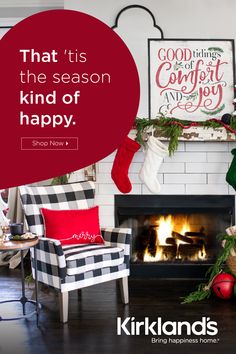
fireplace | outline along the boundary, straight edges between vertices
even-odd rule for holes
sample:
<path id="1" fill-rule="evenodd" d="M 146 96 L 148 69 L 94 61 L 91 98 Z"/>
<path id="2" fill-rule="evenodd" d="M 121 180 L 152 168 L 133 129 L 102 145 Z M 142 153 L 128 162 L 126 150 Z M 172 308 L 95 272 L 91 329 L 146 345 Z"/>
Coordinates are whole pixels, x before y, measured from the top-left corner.
<path id="1" fill-rule="evenodd" d="M 202 278 L 210 265 L 213 264 L 221 247 L 217 238 L 217 234 L 224 232 L 227 227 L 235 223 L 235 196 L 220 195 L 160 195 L 115 195 L 115 225 L 121 227 L 132 227 L 131 271 L 131 275 L 136 276 L 177 277 L 189 277 Z"/>

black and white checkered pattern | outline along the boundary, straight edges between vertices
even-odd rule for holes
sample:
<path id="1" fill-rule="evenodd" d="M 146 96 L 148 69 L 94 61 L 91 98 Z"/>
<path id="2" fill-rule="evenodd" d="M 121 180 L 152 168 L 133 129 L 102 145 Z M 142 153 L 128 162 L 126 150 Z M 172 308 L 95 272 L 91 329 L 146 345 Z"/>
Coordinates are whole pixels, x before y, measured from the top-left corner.
<path id="1" fill-rule="evenodd" d="M 77 272 L 78 274 L 69 275 L 70 271 L 67 267 L 66 250 L 67 246 L 62 247 L 60 241 L 47 238 L 41 238 L 37 246 L 37 259 L 38 277 L 39 281 L 63 291 L 69 291 L 99 283 L 127 276 L 129 275 L 130 243 L 131 241 L 131 229 L 107 228 L 102 229 L 102 233 L 105 239 L 105 246 L 110 247 L 115 248 L 115 254 L 119 249 L 120 256 L 123 260 L 122 264 L 117 264 L 116 258 L 113 264 L 112 260 L 110 265 L 99 262 L 98 269 L 95 264 L 94 269 L 85 269 L 84 273 Z M 91 247 L 91 251 L 89 255 L 91 261 L 92 257 L 97 254 L 96 246 L 93 254 L 93 249 L 95 245 L 87 245 L 88 248 Z M 34 264 L 33 259 L 34 255 L 31 251 L 33 274 L 34 276 Z M 75 249 L 79 247 L 76 244 Z M 100 244 L 99 247 L 105 247 Z"/>
<path id="2" fill-rule="evenodd" d="M 62 291 L 68 291 L 77 289 L 112 280 L 117 279 L 124 277 L 129 276 L 130 272 L 130 255 L 131 233 L 132 229 L 120 228 L 102 228 L 101 232 L 104 238 L 106 246 L 117 247 L 124 251 L 124 262 L 119 265 L 113 265 L 109 267 L 103 267 L 86 272 L 82 274 L 78 274 L 71 276 L 67 275 L 65 279 L 63 279 L 61 283 L 61 287 Z"/>
<path id="3" fill-rule="evenodd" d="M 59 210 L 82 209 L 86 209 L 92 207 L 94 203 L 95 187 L 93 182 L 87 181 L 89 182 L 83 182 L 63 185 L 47 186 L 23 186 L 19 187 L 22 203 L 26 218 L 27 223 L 31 232 L 36 234 L 43 237 L 44 233 L 43 219 L 40 210 L 41 208 L 45 208 Z"/>
<path id="4" fill-rule="evenodd" d="M 107 245 L 114 247 L 119 247 L 123 249 L 124 251 L 124 263 L 126 264 L 127 268 L 128 269 L 129 269 L 130 261 L 131 233 L 131 229 L 127 228 L 102 228 L 101 231 L 103 237 L 106 242 L 106 246 Z"/>
<path id="5" fill-rule="evenodd" d="M 37 256 L 37 260 L 38 280 L 46 284 L 54 287 L 60 290 L 60 285 L 61 279 L 65 279 L 67 272 L 66 266 L 66 262 L 64 254 L 60 241 L 54 239 L 46 238 L 41 237 L 36 247 Z M 33 272 L 33 277 L 35 273 L 34 264 L 34 254 L 33 249 L 30 249 L 31 253 L 31 264 Z"/>
<path id="6" fill-rule="evenodd" d="M 105 245 L 82 245 L 66 246 L 62 247 L 60 241 L 52 239 L 41 237 L 37 246 L 37 262 L 38 280 L 63 292 L 85 287 L 103 282 L 128 276 L 129 274 L 130 249 L 131 239 L 131 229 L 108 228 L 104 228 L 100 229 L 105 241 Z M 93 182 L 82 182 L 69 185 L 38 187 L 32 187 L 24 186 L 20 187 L 21 198 L 27 221 L 31 232 L 34 232 L 43 237 L 43 220 L 40 213 L 40 209 L 44 207 L 52 209 L 84 209 L 93 206 L 94 196 L 94 186 Z M 33 275 L 34 277 L 35 272 L 33 259 L 34 255 L 31 251 Z"/>
<path id="7" fill-rule="evenodd" d="M 66 261 L 67 271 L 67 275 L 74 275 L 84 273 L 93 270 L 105 267 L 117 266 L 124 263 L 124 250 L 118 247 L 112 247 L 104 245 L 96 245 L 76 245 L 64 246 L 63 249 Z"/>
<path id="8" fill-rule="evenodd" d="M 67 276 L 64 280 L 61 281 L 61 286 L 60 288 L 62 292 L 75 290 L 81 288 L 87 287 L 93 285 L 121 278 L 129 276 L 129 271 L 123 262 L 121 265 L 109 267 L 104 267 L 76 275 L 71 276 Z"/>

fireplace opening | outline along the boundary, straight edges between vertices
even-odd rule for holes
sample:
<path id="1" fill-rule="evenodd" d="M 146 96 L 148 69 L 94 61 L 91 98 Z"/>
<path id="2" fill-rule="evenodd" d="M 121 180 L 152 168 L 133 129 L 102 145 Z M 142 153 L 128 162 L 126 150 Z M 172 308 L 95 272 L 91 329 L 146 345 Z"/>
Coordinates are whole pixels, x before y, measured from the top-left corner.
<path id="1" fill-rule="evenodd" d="M 132 262 L 213 262 L 219 249 L 216 238 L 219 229 L 222 229 L 221 225 L 221 216 L 211 212 L 197 213 L 190 211 L 190 213 L 180 214 L 150 215 L 145 217 L 139 216 L 135 216 L 133 228 L 135 236 L 132 249 Z"/>
<path id="2" fill-rule="evenodd" d="M 209 266 L 214 263 L 220 250 L 221 246 L 217 238 L 218 234 L 225 231 L 225 229 L 234 223 L 235 217 L 235 196 L 194 196 L 142 195 L 117 195 L 115 198 L 115 223 L 117 227 L 128 227 L 132 229 L 131 269 L 134 274 L 136 268 L 144 274 L 146 265 L 146 271 L 150 273 L 150 267 L 154 269 L 158 276 L 162 276 L 163 271 L 171 276 L 182 276 L 181 273 L 189 276 L 202 277 Z"/>

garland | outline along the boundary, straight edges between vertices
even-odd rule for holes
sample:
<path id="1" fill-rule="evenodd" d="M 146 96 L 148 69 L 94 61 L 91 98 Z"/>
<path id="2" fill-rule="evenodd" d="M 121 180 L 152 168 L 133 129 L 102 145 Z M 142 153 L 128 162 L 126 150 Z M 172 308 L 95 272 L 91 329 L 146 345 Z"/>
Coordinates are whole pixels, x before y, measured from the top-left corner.
<path id="1" fill-rule="evenodd" d="M 70 174 L 66 174 L 61 176 L 55 177 L 53 178 L 51 184 L 52 185 L 68 184 L 69 182 Z"/>
<path id="2" fill-rule="evenodd" d="M 214 279 L 216 275 L 223 271 L 222 270 L 224 266 L 225 261 L 226 261 L 230 254 L 232 249 L 236 249 L 236 235 L 219 234 L 217 238 L 222 241 L 225 240 L 225 244 L 223 249 L 221 253 L 218 257 L 214 265 L 211 266 L 208 270 L 206 274 L 209 278 L 209 280 L 208 284 L 201 283 L 198 287 L 196 291 L 191 293 L 184 298 L 182 303 L 185 304 L 191 303 L 196 301 L 200 301 L 204 299 L 209 298 L 211 294 L 211 286 Z"/>
<path id="3" fill-rule="evenodd" d="M 228 131 L 236 135 L 236 116 L 231 116 L 229 124 L 226 124 L 222 121 L 218 119 L 214 118 L 201 122 L 182 120 L 176 118 L 172 118 L 161 116 L 156 119 L 155 120 L 136 118 L 134 127 L 137 131 L 137 135 L 136 139 L 141 145 L 145 145 L 144 137 L 143 137 L 149 128 L 152 128 L 154 132 L 157 136 L 162 136 L 169 139 L 169 155 L 173 155 L 173 153 L 177 150 L 179 141 L 179 137 L 183 134 L 183 130 L 198 126 L 203 127 L 207 129 L 212 128 L 214 129 L 224 127 Z"/>

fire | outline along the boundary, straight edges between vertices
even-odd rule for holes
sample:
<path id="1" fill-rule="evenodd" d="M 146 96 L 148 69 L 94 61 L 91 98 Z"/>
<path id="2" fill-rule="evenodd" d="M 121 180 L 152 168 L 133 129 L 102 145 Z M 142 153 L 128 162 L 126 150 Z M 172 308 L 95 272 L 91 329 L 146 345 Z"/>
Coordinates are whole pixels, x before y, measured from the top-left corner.
<path id="1" fill-rule="evenodd" d="M 203 260 L 207 258 L 207 255 L 204 243 L 199 238 L 199 236 L 192 237 L 188 236 L 188 233 L 191 232 L 190 224 L 188 220 L 187 216 L 173 216 L 170 215 L 166 216 L 161 216 L 153 222 L 156 235 L 155 248 L 150 254 L 149 248 L 149 244 L 146 248 L 143 255 L 143 262 L 154 262 L 170 260 L 177 259 L 186 259 L 194 261 Z M 187 255 L 189 249 L 190 255 Z"/>
<path id="2" fill-rule="evenodd" d="M 164 245 L 166 244 L 166 240 L 168 237 L 172 237 L 172 233 L 174 225 L 172 221 L 172 219 L 171 215 L 166 216 L 168 217 L 161 216 L 157 223 L 159 225 L 156 230 L 157 230 L 157 241 L 159 245 Z"/>
<path id="3" fill-rule="evenodd" d="M 184 223 L 182 228 L 180 232 L 181 235 L 185 235 L 186 232 L 190 232 L 190 226 L 188 222 L 187 223 L 187 219 Z"/>
<path id="4" fill-rule="evenodd" d="M 159 261 L 166 260 L 163 254 L 162 253 L 161 249 L 158 249 L 154 257 L 149 253 L 147 248 L 146 248 L 143 259 L 144 262 L 157 262 Z"/>
<path id="5" fill-rule="evenodd" d="M 167 238 L 171 238 L 172 236 L 173 231 L 175 231 L 181 234 L 181 235 L 185 235 L 185 233 L 190 231 L 190 226 L 186 218 L 183 221 L 180 226 L 182 228 L 179 228 L 179 225 L 175 223 L 171 215 L 167 215 L 169 216 L 161 216 L 157 221 L 156 219 L 156 224 L 158 225 L 156 229 L 157 231 L 157 243 L 160 245 L 166 245 L 166 240 Z M 178 243 L 185 243 L 177 239 Z"/>
<path id="6" fill-rule="evenodd" d="M 198 252 L 198 259 L 204 260 L 205 258 L 206 260 L 207 255 L 206 250 L 204 245 L 203 244 L 202 250 Z"/>

